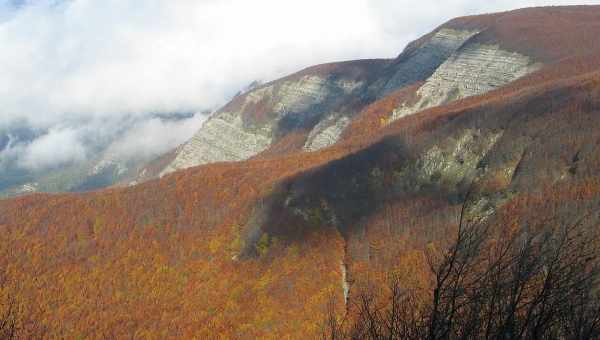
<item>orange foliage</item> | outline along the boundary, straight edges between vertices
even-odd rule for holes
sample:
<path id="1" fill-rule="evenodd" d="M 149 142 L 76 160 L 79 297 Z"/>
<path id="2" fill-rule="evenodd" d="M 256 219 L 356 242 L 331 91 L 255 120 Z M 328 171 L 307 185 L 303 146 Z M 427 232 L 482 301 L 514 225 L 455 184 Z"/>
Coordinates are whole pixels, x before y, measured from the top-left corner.
<path id="1" fill-rule="evenodd" d="M 405 285 L 422 286 L 428 284 L 423 251 L 428 246 L 442 247 L 453 233 L 458 205 L 444 187 L 420 188 L 410 192 L 394 186 L 397 171 L 417 155 L 466 129 L 503 132 L 501 139 L 488 154 L 481 169 L 489 168 L 488 177 L 481 180 L 478 195 L 503 203 L 493 223 L 509 227 L 540 219 L 565 207 L 576 212 L 600 196 L 600 158 L 595 149 L 600 138 L 600 97 L 599 54 L 590 54 L 560 61 L 499 90 L 405 117 L 382 128 L 380 121 L 401 101 L 411 98 L 419 84 L 401 90 L 370 105 L 357 115 L 341 143 L 317 152 L 303 153 L 298 151 L 305 135 L 301 132 L 282 139 L 269 153 L 245 162 L 212 164 L 182 171 L 134 187 L 110 189 L 86 194 L 34 195 L 0 202 L 0 264 L 10 279 L 0 289 L 0 298 L 9 293 L 18 301 L 22 335 L 67 338 L 88 337 L 209 338 L 218 334 L 225 338 L 277 338 L 294 335 L 308 338 L 317 334 L 327 300 L 332 296 L 342 302 L 342 263 L 349 265 L 348 281 L 354 285 L 373 281 L 383 283 L 391 270 L 403 276 Z M 285 232 L 266 239 L 258 257 L 241 259 L 236 257 L 245 244 L 241 234 L 258 203 L 278 198 L 279 191 L 306 199 L 302 203 L 317 210 L 306 222 L 299 217 L 287 220 L 274 218 L 293 216 L 286 200 L 273 205 L 281 210 L 271 212 L 272 225 L 259 226 L 261 231 L 290 231 L 302 237 L 285 238 Z M 364 61 L 329 65 L 316 67 L 331 72 L 354 72 L 356 77 L 367 77 L 382 70 L 388 61 Z M 510 26 L 512 13 L 468 19 L 491 24 L 499 36 L 516 34 Z M 551 34 L 530 48 L 548 49 L 548 57 L 562 57 L 558 50 L 547 47 L 558 38 Z M 597 15 L 577 8 L 558 15 L 568 21 L 573 12 L 590 22 Z M 580 44 L 597 45 L 588 34 L 565 44 L 578 51 Z M 340 219 L 334 229 L 321 212 L 336 210 Z M 496 178 L 497 170 L 510 165 L 512 176 Z M 389 140 L 402 140 L 407 153 Z M 555 15 L 550 10 L 541 10 L 539 18 Z M 323 192 L 326 187 L 341 189 L 337 192 Z M 361 203 L 371 209 L 360 212 Z M 520 142 L 526 147 L 515 153 Z M 562 27 L 555 19 L 550 24 Z M 525 25 L 538 25 L 537 20 Z"/>

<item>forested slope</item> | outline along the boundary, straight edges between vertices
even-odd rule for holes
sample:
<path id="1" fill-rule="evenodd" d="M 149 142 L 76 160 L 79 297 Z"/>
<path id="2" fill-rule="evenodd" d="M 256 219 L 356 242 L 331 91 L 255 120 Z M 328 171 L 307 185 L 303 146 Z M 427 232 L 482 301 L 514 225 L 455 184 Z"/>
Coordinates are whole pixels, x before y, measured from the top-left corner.
<path id="1" fill-rule="evenodd" d="M 578 40 L 562 35 L 552 37 L 572 48 L 569 53 L 547 47 L 536 27 L 550 25 L 548 15 L 563 18 L 566 26 L 581 16 L 580 25 L 593 32 L 600 8 L 567 8 L 515 11 L 508 16 L 529 33 L 530 46 L 538 51 L 548 48 L 544 64 L 517 80 L 482 94 L 454 100 L 392 119 L 397 107 L 414 105 L 426 80 L 415 81 L 371 101 L 353 113 L 351 122 L 333 146 L 306 153 L 294 137 L 283 138 L 259 155 L 246 161 L 209 164 L 180 171 L 134 186 L 81 194 L 33 195 L 0 202 L 0 260 L 3 308 L 12 304 L 21 337 L 41 335 L 53 337 L 208 337 L 218 334 L 226 338 L 280 337 L 303 338 L 319 335 L 328 301 L 335 300 L 339 316 L 346 310 L 344 293 L 351 299 L 363 286 L 383 284 L 390 273 L 398 274 L 405 286 L 427 287 L 432 283 L 425 257 L 426 249 L 445 249 L 455 234 L 459 213 L 469 190 L 469 217 L 482 218 L 498 231 L 538 224 L 549 218 L 563 224 L 598 208 L 600 194 L 600 156 L 596 150 L 600 142 L 600 57 L 597 38 L 590 35 Z M 494 16 L 459 19 L 455 22 L 487 22 Z M 590 216 L 589 228 L 598 228 L 598 215 Z M 511 36 L 501 29 L 497 35 L 508 41 Z M 522 16 L 534 21 L 522 24 Z M 492 38 L 478 36 L 485 43 Z"/>

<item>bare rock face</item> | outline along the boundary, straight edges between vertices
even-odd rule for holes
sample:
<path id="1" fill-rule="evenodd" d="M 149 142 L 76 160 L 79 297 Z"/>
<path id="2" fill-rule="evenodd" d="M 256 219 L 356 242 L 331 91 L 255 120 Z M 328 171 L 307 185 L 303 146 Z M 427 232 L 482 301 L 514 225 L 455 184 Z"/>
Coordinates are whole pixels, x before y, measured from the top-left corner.
<path id="1" fill-rule="evenodd" d="M 271 138 L 268 131 L 254 132 L 255 133 L 247 132 L 243 129 L 243 125 L 239 116 L 234 116 L 228 113 L 224 113 L 207 120 L 199 131 L 190 141 L 185 144 L 173 162 L 166 167 L 161 174 L 162 175 L 181 169 L 203 164 L 226 161 L 237 161 L 246 159 L 266 149 L 271 144 Z"/>
<path id="2" fill-rule="evenodd" d="M 183 146 L 174 161 L 162 171 L 161 176 L 177 170 L 199 165 L 224 161 L 238 161 L 247 159 L 267 149 L 277 137 L 297 128 L 309 126 L 318 122 L 318 117 L 326 114 L 327 110 L 341 104 L 346 100 L 359 93 L 366 85 L 366 81 L 340 76 L 313 74 L 305 74 L 264 85 L 236 98 L 207 121 L 191 140 Z M 336 141 L 341 133 L 334 128 L 324 132 L 330 125 L 318 127 L 316 131 L 322 132 L 326 135 L 316 136 L 319 132 L 315 132 L 315 145 L 328 145 Z M 337 126 L 340 130 L 347 125 L 348 118 L 344 118 Z M 331 141 L 326 141 L 329 133 Z"/>
<path id="3" fill-rule="evenodd" d="M 336 143 L 345 129 L 349 124 L 351 120 L 349 117 L 339 114 L 331 114 L 316 125 L 309 135 L 303 149 L 306 151 L 316 151 L 332 145 Z"/>
<path id="4" fill-rule="evenodd" d="M 436 32 L 427 40 L 418 47 L 409 46 L 406 51 L 401 54 L 394 67 L 392 75 L 385 85 L 383 90 L 379 95 L 384 96 L 397 89 L 428 78 L 443 63 L 462 46 L 465 42 L 478 33 L 477 31 L 442 28 Z"/>
<path id="5" fill-rule="evenodd" d="M 280 114 L 284 114 L 287 112 L 302 112 L 307 110 L 312 106 L 325 101 L 331 90 L 329 87 L 334 84 L 328 83 L 327 79 L 317 76 L 305 76 L 296 81 L 292 81 L 284 82 L 280 87 L 278 93 L 279 100 L 273 107 L 274 111 Z"/>
<path id="6" fill-rule="evenodd" d="M 304 147 L 304 151 L 315 151 L 336 143 L 351 120 L 352 113 L 340 114 L 336 109 L 353 98 L 361 97 L 369 91 L 375 92 L 375 96 L 381 96 L 413 82 L 426 79 L 450 56 L 477 32 L 442 28 L 418 46 L 409 48 L 391 65 L 386 61 L 381 61 L 380 65 L 387 66 L 384 73 L 371 72 L 371 78 L 356 74 L 363 66 L 357 66 L 353 69 L 336 70 L 328 72 L 305 72 L 257 87 L 244 94 L 239 96 L 208 120 L 193 138 L 182 147 L 175 160 L 162 171 L 161 175 L 193 166 L 223 161 L 237 161 L 249 158 L 265 150 L 280 136 L 299 127 L 312 127 Z"/>
<path id="7" fill-rule="evenodd" d="M 444 62 L 417 92 L 419 99 L 414 105 L 403 104 L 392 113 L 392 121 L 428 108 L 438 106 L 456 100 L 485 93 L 505 85 L 525 75 L 538 69 L 541 65 L 530 58 L 521 54 L 502 50 L 496 45 L 485 45 L 473 43 L 465 45 Z"/>
<path id="8" fill-rule="evenodd" d="M 360 61 L 323 65 L 311 68 L 273 82 L 251 88 L 247 92 L 237 96 L 227 105 L 208 119 L 194 137 L 179 149 L 175 158 L 159 175 L 194 166 L 216 162 L 245 160 L 264 151 L 288 133 L 300 129 L 310 131 L 304 146 L 303 151 L 315 151 L 335 144 L 351 121 L 354 113 L 365 105 L 402 87 L 421 81 L 426 81 L 417 92 L 417 101 L 403 104 L 390 113 L 390 122 L 410 114 L 459 99 L 481 94 L 505 85 L 539 68 L 539 64 L 527 56 L 517 53 L 503 50 L 497 45 L 478 43 L 479 30 L 442 27 L 429 35 L 409 45 L 396 60 Z"/>
<path id="9" fill-rule="evenodd" d="M 451 136 L 428 149 L 418 160 L 416 164 L 417 173 L 420 181 L 424 182 L 431 181 L 432 179 L 456 186 L 462 180 L 474 174 L 478 164 L 481 160 L 497 142 L 503 136 L 503 131 L 486 131 L 466 129 L 459 135 Z"/>

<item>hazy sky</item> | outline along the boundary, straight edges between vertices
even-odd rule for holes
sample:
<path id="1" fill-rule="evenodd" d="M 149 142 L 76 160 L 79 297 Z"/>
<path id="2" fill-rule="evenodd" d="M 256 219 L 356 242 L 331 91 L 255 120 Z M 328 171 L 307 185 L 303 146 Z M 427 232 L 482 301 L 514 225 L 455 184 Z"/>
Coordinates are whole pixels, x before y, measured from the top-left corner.
<path id="1" fill-rule="evenodd" d="M 0 128 L 19 123 L 46 130 L 41 138 L 30 145 L 13 146 L 11 154 L 28 168 L 52 166 L 52 161 L 36 164 L 36 159 L 60 146 L 63 156 L 57 164 L 87 157 L 86 133 L 100 129 L 110 129 L 126 116 L 138 119 L 133 131 L 143 138 L 160 140 L 150 146 L 157 154 L 187 139 L 202 122 L 198 117 L 186 124 L 164 126 L 174 136 L 161 144 L 160 128 L 146 121 L 152 112 L 195 111 L 219 106 L 240 89 L 256 79 L 269 80 L 310 65 L 337 60 L 396 56 L 409 41 L 429 31 L 450 18 L 463 15 L 541 5 L 600 3 L 596 1 L 432 0 L 409 1 L 391 0 L 196 0 L 0 0 Z M 117 137 L 103 131 L 99 135 L 108 135 L 107 142 L 114 144 L 114 138 L 126 138 L 122 142 L 136 140 L 136 135 Z"/>

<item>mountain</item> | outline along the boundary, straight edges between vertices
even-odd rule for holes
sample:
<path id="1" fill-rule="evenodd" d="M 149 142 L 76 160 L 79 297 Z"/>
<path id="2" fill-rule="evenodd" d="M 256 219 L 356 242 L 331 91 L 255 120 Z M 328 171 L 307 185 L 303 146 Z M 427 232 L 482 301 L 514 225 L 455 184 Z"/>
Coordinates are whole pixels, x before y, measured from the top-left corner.
<path id="1" fill-rule="evenodd" d="M 156 151 L 134 152 L 127 149 L 132 139 L 144 139 L 144 128 L 152 128 L 152 124 L 167 128 L 177 124 L 193 122 L 194 115 L 189 113 L 174 113 L 162 114 L 157 113 L 136 117 L 123 117 L 118 123 L 114 123 L 109 127 L 100 127 L 98 123 L 81 121 L 65 123 L 62 131 L 73 131 L 82 135 L 81 140 L 84 155 L 76 159 L 56 165 L 45 158 L 54 158 L 41 152 L 29 155 L 28 151 L 31 146 L 36 151 L 36 144 L 61 133 L 61 129 L 34 128 L 23 122 L 0 128 L 0 151 L 3 155 L 0 159 L 0 197 L 10 197 L 35 192 L 79 192 L 103 188 L 135 179 L 140 170 L 151 160 L 156 158 Z M 40 167 L 35 165 L 41 163 Z"/>
<path id="2" fill-rule="evenodd" d="M 161 171 L 160 175 L 198 165 L 222 161 L 239 161 L 255 156 L 275 145 L 294 143 L 292 148 L 313 151 L 335 144 L 354 116 L 367 105 L 397 90 L 419 82 L 424 82 L 415 94 L 414 103 L 402 103 L 390 117 L 390 121 L 426 108 L 443 104 L 455 100 L 484 93 L 504 85 L 539 68 L 544 60 L 553 59 L 537 52 L 515 48 L 507 50 L 502 47 L 503 39 L 510 40 L 498 34 L 491 34 L 491 30 L 503 31 L 509 29 L 510 22 L 499 20 L 500 15 L 456 20 L 443 25 L 430 34 L 412 43 L 395 60 L 366 60 L 327 64 L 309 68 L 295 74 L 258 87 L 237 97 L 208 120 L 192 139 L 179 150 L 175 159 Z M 527 51 L 531 56 L 522 54 Z"/>
<path id="3" fill-rule="evenodd" d="M 146 169 L 155 179 L 133 186 L 76 194 L 38 194 L 0 201 L 0 268 L 4 268 L 2 298 L 15 300 L 23 337 L 114 337 L 241 338 L 274 337 L 308 338 L 320 335 L 328 301 L 335 301 L 335 312 L 342 318 L 350 300 L 365 286 L 379 287 L 393 273 L 407 286 L 427 287 L 430 281 L 426 250 L 447 247 L 456 231 L 464 199 L 468 201 L 466 216 L 502 231 L 578 220 L 585 214 L 590 228 L 598 228 L 600 218 L 596 212 L 600 199 L 600 155 L 596 152 L 600 137 L 600 6 L 535 8 L 454 19 L 409 45 L 395 60 L 364 60 L 316 66 L 242 93 L 204 123 L 193 139 Z"/>
<path id="4" fill-rule="evenodd" d="M 395 60 L 367 60 L 328 64 L 309 68 L 295 74 L 255 88 L 237 97 L 211 117 L 190 141 L 177 151 L 175 159 L 162 170 L 159 175 L 194 166 L 222 161 L 239 161 L 255 156 L 277 144 L 294 144 L 293 148 L 315 151 L 335 143 L 354 116 L 369 104 L 407 86 L 423 82 L 412 98 L 398 106 L 387 120 L 394 120 L 430 107 L 441 105 L 459 99 L 482 94 L 503 86 L 552 62 L 573 54 L 589 53 L 588 48 L 596 43 L 587 28 L 595 29 L 594 15 L 581 19 L 587 23 L 578 27 L 575 22 L 582 15 L 575 7 L 574 12 L 561 14 L 562 23 L 551 25 L 555 20 L 552 10 L 523 10 L 517 13 L 503 13 L 455 19 L 441 26 L 431 33 L 412 43 Z M 569 41 L 568 36 L 577 38 L 581 41 Z"/>

